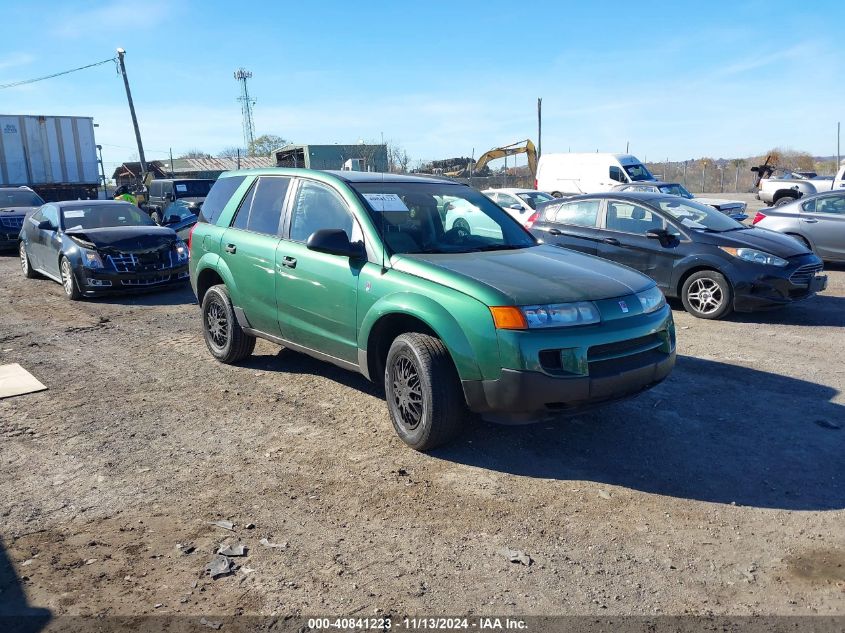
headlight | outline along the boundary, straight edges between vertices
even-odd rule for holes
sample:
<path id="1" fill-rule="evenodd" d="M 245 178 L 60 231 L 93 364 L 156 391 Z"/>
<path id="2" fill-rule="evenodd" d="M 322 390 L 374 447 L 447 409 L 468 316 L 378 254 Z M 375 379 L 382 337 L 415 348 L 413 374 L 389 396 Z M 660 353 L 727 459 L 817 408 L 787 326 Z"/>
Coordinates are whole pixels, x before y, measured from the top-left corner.
<path id="1" fill-rule="evenodd" d="M 89 268 L 96 269 L 100 269 L 104 267 L 102 260 L 99 254 L 95 251 L 80 248 L 82 255 L 83 266 Z"/>
<path id="2" fill-rule="evenodd" d="M 574 302 L 569 303 L 538 305 L 515 307 L 511 306 L 497 307 L 490 307 L 495 326 L 499 329 L 531 329 L 561 327 L 591 324 L 600 322 L 600 316 L 598 310 L 592 302 Z"/>
<path id="3" fill-rule="evenodd" d="M 735 248 L 720 246 L 719 248 L 725 252 L 733 256 L 746 261 L 754 263 L 779 267 L 784 267 L 790 263 L 786 260 L 763 251 L 747 248 Z"/>
<path id="4" fill-rule="evenodd" d="M 655 286 L 647 290 L 637 293 L 636 295 L 640 302 L 644 313 L 649 313 L 657 310 L 663 307 L 666 302 L 663 294 L 657 286 Z"/>
<path id="5" fill-rule="evenodd" d="M 177 261 L 184 261 L 188 259 L 189 255 L 189 250 L 187 245 L 183 240 L 179 240 L 175 243 L 174 247 L 177 257 Z"/>

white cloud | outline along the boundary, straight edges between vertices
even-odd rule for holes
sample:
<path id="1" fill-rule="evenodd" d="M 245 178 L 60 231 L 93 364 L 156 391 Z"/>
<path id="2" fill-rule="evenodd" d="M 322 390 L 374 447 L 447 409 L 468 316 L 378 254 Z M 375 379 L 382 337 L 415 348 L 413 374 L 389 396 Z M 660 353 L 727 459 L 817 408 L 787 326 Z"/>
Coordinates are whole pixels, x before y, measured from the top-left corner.
<path id="1" fill-rule="evenodd" d="M 0 57 L 0 71 L 11 68 L 15 68 L 30 64 L 35 61 L 35 57 L 29 53 L 21 52 L 12 52 Z"/>
<path id="2" fill-rule="evenodd" d="M 59 18 L 60 22 L 56 24 L 52 30 L 54 34 L 66 38 L 76 38 L 89 37 L 94 27 L 98 30 L 111 30 L 120 32 L 126 29 L 132 30 L 149 29 L 158 25 L 166 18 L 173 15 L 173 3 L 169 3 L 162 0 L 149 0 L 140 5 L 118 1 L 86 11 L 76 11 L 70 12 Z"/>

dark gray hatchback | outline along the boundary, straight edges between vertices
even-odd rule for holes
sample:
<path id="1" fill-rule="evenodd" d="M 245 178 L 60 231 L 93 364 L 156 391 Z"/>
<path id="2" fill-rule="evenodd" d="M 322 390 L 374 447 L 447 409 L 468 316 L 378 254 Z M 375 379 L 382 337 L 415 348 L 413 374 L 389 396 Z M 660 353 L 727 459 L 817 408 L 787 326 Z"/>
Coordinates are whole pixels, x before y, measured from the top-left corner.
<path id="1" fill-rule="evenodd" d="M 548 243 L 605 258 L 638 270 L 652 277 L 667 297 L 680 297 L 687 311 L 699 318 L 718 319 L 733 311 L 750 311 L 784 305 L 810 296 L 826 287 L 822 261 L 805 245 L 788 236 L 744 225 L 706 205 L 666 194 L 613 192 L 557 200 L 538 206 L 538 217 L 531 230 L 534 235 Z"/>

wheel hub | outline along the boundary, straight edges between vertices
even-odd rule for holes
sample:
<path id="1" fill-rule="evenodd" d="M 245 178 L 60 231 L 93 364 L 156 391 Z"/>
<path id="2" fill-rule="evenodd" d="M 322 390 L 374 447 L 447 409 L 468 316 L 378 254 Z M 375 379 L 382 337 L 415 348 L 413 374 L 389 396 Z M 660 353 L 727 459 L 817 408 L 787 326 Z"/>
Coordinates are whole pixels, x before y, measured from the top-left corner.
<path id="1" fill-rule="evenodd" d="M 391 388 L 393 401 L 404 426 L 410 430 L 414 429 L 421 422 L 423 409 L 423 402 L 421 385 L 416 366 L 411 360 L 405 357 L 400 357 L 395 361 L 391 371 Z"/>

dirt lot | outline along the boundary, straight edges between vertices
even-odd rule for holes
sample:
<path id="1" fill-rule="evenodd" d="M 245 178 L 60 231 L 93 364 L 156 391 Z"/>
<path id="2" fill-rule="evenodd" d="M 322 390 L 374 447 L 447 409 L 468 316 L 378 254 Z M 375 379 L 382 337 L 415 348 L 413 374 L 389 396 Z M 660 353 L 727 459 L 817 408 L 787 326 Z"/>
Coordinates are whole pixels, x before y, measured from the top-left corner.
<path id="1" fill-rule="evenodd" d="M 0 363 L 20 362 L 50 388 L 44 392 L 0 401 L 0 583 L 4 608 L 40 607 L 57 614 L 287 614 L 332 615 L 497 613 L 502 614 L 844 614 L 845 598 L 845 267 L 833 268 L 827 293 L 790 309 L 713 323 L 695 320 L 676 308 L 679 343 L 678 367 L 665 383 L 637 399 L 566 421 L 517 428 L 475 423 L 456 444 L 424 456 L 407 449 L 394 435 L 378 392 L 360 377 L 260 341 L 248 364 L 230 368 L 214 362 L 201 341 L 196 307 L 189 289 L 133 298 L 68 302 L 55 282 L 24 280 L 14 256 L 0 256 Z M 212 580 L 203 570 L 223 540 L 249 547 L 234 574 Z M 531 566 L 510 562 L 498 551 L 505 546 L 530 554 Z M 235 524 L 233 532 L 210 524 L 223 518 Z"/>

